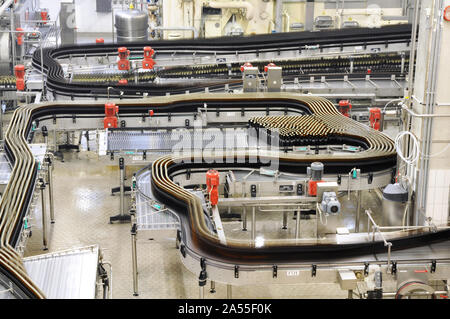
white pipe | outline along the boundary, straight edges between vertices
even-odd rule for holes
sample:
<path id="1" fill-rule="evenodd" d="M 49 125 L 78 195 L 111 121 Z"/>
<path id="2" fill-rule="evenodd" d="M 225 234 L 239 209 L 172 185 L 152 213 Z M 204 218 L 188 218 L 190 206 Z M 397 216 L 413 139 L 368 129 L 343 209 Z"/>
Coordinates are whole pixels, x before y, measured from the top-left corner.
<path id="1" fill-rule="evenodd" d="M 2 15 L 6 9 L 12 5 L 13 3 L 14 5 L 14 0 L 6 0 L 0 8 L 0 15 Z"/>
<path id="2" fill-rule="evenodd" d="M 252 4 L 246 1 L 242 1 L 222 2 L 217 2 L 212 1 L 205 4 L 213 8 L 228 9 L 246 9 L 246 19 L 251 21 L 254 17 L 254 8 Z"/>
<path id="3" fill-rule="evenodd" d="M 290 17 L 287 11 L 286 10 L 283 14 L 284 17 L 285 15 L 286 21 L 286 26 L 284 31 L 286 32 L 290 32 Z"/>
<path id="4" fill-rule="evenodd" d="M 154 27 L 151 27 L 152 30 L 157 30 L 180 31 L 192 31 L 194 35 L 194 38 L 198 38 L 198 31 L 193 27 L 167 27 L 158 26 Z"/>

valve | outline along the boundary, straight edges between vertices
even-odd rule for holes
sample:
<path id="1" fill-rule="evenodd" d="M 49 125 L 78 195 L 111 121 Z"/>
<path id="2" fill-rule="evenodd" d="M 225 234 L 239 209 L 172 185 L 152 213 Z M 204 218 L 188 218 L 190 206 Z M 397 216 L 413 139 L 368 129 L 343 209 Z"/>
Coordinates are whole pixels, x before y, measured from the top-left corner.
<path id="1" fill-rule="evenodd" d="M 47 21 L 48 19 L 48 12 L 43 10 L 43 11 L 40 12 L 41 19 L 44 21 Z M 47 22 L 43 22 L 43 24 L 47 24 Z"/>
<path id="2" fill-rule="evenodd" d="M 244 72 L 244 69 L 248 67 L 253 67 L 253 65 L 251 63 L 247 62 L 245 64 L 241 66 L 241 69 L 240 67 L 241 72 Z"/>
<path id="3" fill-rule="evenodd" d="M 345 116 L 348 117 L 350 117 L 349 111 L 352 109 L 352 106 L 349 100 L 341 100 L 339 103 L 339 112 Z"/>
<path id="4" fill-rule="evenodd" d="M 207 192 L 208 192 L 211 205 L 214 206 L 218 204 L 218 197 L 219 199 L 218 188 L 220 179 L 220 175 L 218 171 L 214 170 L 209 170 L 206 175 Z"/>
<path id="5" fill-rule="evenodd" d="M 154 60 L 153 61 L 153 56 L 155 52 L 150 46 L 146 46 L 145 48 L 144 46 L 144 57 L 143 61 L 142 66 L 144 69 L 153 69 L 153 66 L 156 64 Z"/>
<path id="6" fill-rule="evenodd" d="M 382 116 L 381 109 L 379 108 L 370 108 L 369 111 L 370 116 L 369 119 L 370 123 L 370 127 L 378 131 L 380 130 L 381 126 L 381 120 Z"/>
<path id="7" fill-rule="evenodd" d="M 14 69 L 16 78 L 16 87 L 18 91 L 24 91 L 25 87 L 25 78 L 24 80 L 25 74 L 25 66 L 23 65 L 16 65 Z"/>
<path id="8" fill-rule="evenodd" d="M 274 67 L 276 67 L 276 64 L 271 62 L 272 63 L 270 63 L 264 67 L 264 71 L 267 73 L 269 69 L 269 68 Z"/>
<path id="9" fill-rule="evenodd" d="M 126 47 L 120 47 L 118 50 L 119 59 L 118 64 L 118 69 L 121 70 L 129 70 L 130 68 L 130 62 L 128 59 L 130 52 Z"/>
<path id="10" fill-rule="evenodd" d="M 118 106 L 114 103 L 106 103 L 105 106 L 104 128 L 117 128 L 118 126 L 118 122 L 117 115 L 119 111 L 119 110 Z"/>
<path id="11" fill-rule="evenodd" d="M 22 28 L 15 28 L 17 29 L 15 30 L 20 32 L 18 33 L 17 34 L 17 43 L 20 47 L 23 43 L 23 39 L 24 33 L 19 31 L 23 31 L 25 30 Z"/>

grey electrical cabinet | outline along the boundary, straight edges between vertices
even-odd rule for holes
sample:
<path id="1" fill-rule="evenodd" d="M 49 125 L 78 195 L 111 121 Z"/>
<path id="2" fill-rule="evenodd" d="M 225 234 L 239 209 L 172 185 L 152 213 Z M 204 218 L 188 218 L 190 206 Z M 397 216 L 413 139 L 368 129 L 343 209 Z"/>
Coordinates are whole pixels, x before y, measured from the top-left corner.
<path id="1" fill-rule="evenodd" d="M 112 0 L 96 0 L 96 11 L 100 13 L 108 13 L 112 11 Z"/>
<path id="2" fill-rule="evenodd" d="M 60 30 L 61 45 L 70 45 L 76 43 L 76 31 L 75 8 L 75 4 L 71 3 L 66 3 L 62 2 L 60 12 L 60 24 L 61 32 Z"/>

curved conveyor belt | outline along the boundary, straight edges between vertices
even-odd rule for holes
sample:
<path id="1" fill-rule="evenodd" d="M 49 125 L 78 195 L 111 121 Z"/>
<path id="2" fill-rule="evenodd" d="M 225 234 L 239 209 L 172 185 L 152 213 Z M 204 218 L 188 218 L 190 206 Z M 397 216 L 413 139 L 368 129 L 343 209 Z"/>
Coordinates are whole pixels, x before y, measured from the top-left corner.
<path id="1" fill-rule="evenodd" d="M 314 32 L 301 32 L 279 33 L 246 37 L 226 37 L 206 39 L 163 41 L 153 41 L 142 43 L 126 43 L 127 48 L 133 53 L 141 55 L 144 46 L 151 45 L 157 52 L 182 52 L 186 53 L 201 52 L 223 54 L 237 53 L 241 54 L 246 53 L 279 52 L 285 50 L 302 50 L 311 45 L 318 45 L 322 48 L 343 48 L 347 46 L 357 46 L 378 45 L 383 46 L 395 43 L 409 43 L 411 36 L 411 25 L 396 25 L 379 28 L 369 29 L 368 28 L 348 29 Z M 98 55 L 117 55 L 118 48 L 124 45 L 114 44 L 64 46 L 59 48 L 49 48 L 43 49 L 43 57 L 38 49 L 33 56 L 33 66 L 40 71 L 42 59 L 44 70 L 47 75 L 47 88 L 55 94 L 66 96 L 73 98 L 80 97 L 97 97 L 120 96 L 120 92 L 129 97 L 141 97 L 145 93 L 151 96 L 163 96 L 167 93 L 180 94 L 188 91 L 192 93 L 201 92 L 207 87 L 211 90 L 223 88 L 226 83 L 232 88 L 240 84 L 242 80 L 228 79 L 216 82 L 193 84 L 166 84 L 162 85 L 151 83 L 121 85 L 108 83 L 72 83 L 65 76 L 62 68 L 57 59 L 66 58 L 71 56 Z M 108 87 L 114 87 L 108 93 Z"/>
<path id="2" fill-rule="evenodd" d="M 324 155 L 296 155 L 274 152 L 259 153 L 259 158 L 269 158 L 280 156 L 280 171 L 303 172 L 312 161 L 320 161 L 324 162 L 328 172 L 346 173 L 355 166 L 371 172 L 394 168 L 396 164 L 396 155 L 392 141 L 384 135 L 341 115 L 334 107 L 332 103 L 325 99 L 284 94 L 249 94 L 239 95 L 217 94 L 194 94 L 187 96 L 176 96 L 137 101 L 124 101 L 119 104 L 121 114 L 133 114 L 140 116 L 152 109 L 158 112 L 194 112 L 204 104 L 240 109 L 244 105 L 248 107 L 276 107 L 285 106 L 298 109 L 312 118 L 317 117 L 327 128 L 343 139 L 358 140 L 367 145 L 366 150 L 358 154 L 328 157 Z M 165 156 L 154 162 L 152 169 L 152 191 L 160 201 L 175 209 L 182 216 L 184 241 L 189 249 L 206 253 L 216 259 L 254 263 L 270 263 L 279 261 L 302 260 L 309 258 L 325 258 L 336 254 L 343 255 L 366 254 L 384 249 L 383 242 L 346 244 L 347 245 L 326 243 L 303 245 L 293 242 L 266 242 L 264 247 L 254 248 L 248 243 L 236 240 L 228 242 L 227 246 L 222 245 L 209 231 L 202 216 L 202 210 L 199 200 L 190 193 L 173 183 L 170 176 L 177 171 L 192 167 L 208 168 L 215 165 L 203 163 L 192 164 L 180 163 L 170 156 Z M 27 297 L 44 298 L 43 294 L 28 277 L 19 256 L 14 249 L 18 241 L 23 225 L 23 220 L 30 202 L 38 170 L 36 163 L 27 144 L 26 139 L 31 130 L 33 121 L 55 115 L 80 115 L 100 117 L 104 114 L 104 103 L 53 103 L 25 106 L 16 110 L 5 137 L 5 151 L 14 165 L 11 177 L 0 203 L 0 271 L 3 276 L 7 276 Z M 406 232 L 400 237 L 391 240 L 395 250 L 449 238 L 450 231 L 440 231 L 435 233 Z M 219 164 L 220 167 L 228 166 L 235 167 L 260 167 L 261 163 L 257 162 L 253 164 Z M 249 151 L 244 153 L 235 153 L 236 158 L 246 158 L 253 154 Z M 313 119 L 310 128 L 316 125 Z M 312 136 L 316 132 L 311 128 Z"/>

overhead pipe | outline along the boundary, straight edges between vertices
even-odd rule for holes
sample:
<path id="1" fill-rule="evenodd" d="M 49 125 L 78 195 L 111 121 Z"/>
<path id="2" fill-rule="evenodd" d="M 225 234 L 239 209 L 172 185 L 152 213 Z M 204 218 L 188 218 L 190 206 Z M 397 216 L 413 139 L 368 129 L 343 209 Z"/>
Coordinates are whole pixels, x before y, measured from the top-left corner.
<path id="1" fill-rule="evenodd" d="M 283 23 L 282 18 L 282 12 L 283 4 L 282 0 L 276 0 L 275 9 L 275 31 L 278 32 L 282 32 Z"/>
<path id="2" fill-rule="evenodd" d="M 196 27 L 167 27 L 158 26 L 154 27 L 151 27 L 151 30 L 176 31 L 192 31 L 194 36 L 194 38 L 198 38 L 198 31 L 194 28 Z"/>
<path id="3" fill-rule="evenodd" d="M 213 1 L 211 2 L 207 2 L 206 5 L 213 8 L 222 9 L 246 9 L 246 19 L 251 21 L 254 17 L 254 8 L 252 4 L 246 1 L 219 2 Z M 280 21 L 281 19 L 281 9 L 280 11 Z M 282 4 L 281 0 L 280 0 L 276 2 L 280 2 Z"/>

